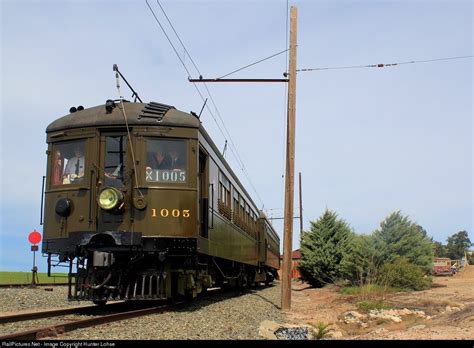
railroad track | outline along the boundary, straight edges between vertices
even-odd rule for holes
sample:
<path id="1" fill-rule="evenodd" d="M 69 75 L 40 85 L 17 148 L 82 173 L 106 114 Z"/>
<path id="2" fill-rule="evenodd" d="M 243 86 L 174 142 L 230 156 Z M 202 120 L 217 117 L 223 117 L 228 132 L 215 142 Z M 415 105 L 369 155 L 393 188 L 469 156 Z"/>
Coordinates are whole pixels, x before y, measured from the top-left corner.
<path id="1" fill-rule="evenodd" d="M 144 301 L 136 302 L 135 301 L 114 303 L 103 306 L 95 306 L 79 307 L 51 310 L 48 311 L 23 313 L 5 316 L 0 317 L 0 324 L 5 324 L 38 319 L 50 319 L 62 316 L 75 315 L 98 315 L 95 317 L 86 319 L 74 320 L 67 318 L 56 324 L 52 324 L 10 334 L 0 336 L 0 341 L 17 340 L 33 340 L 60 335 L 80 328 L 91 327 L 107 323 L 174 310 L 182 308 L 190 302 L 184 301 L 171 304 L 162 300 L 160 305 L 155 305 L 159 301 L 153 302 Z M 223 291 L 220 289 L 213 289 L 199 297 L 196 301 L 202 300 L 213 296 Z M 99 314 L 107 311 L 114 311 L 118 313 L 106 314 Z M 151 307 L 148 306 L 155 304 Z"/>
<path id="2" fill-rule="evenodd" d="M 25 288 L 29 287 L 34 288 L 48 286 L 66 286 L 69 284 L 67 283 L 43 283 L 34 285 L 30 284 L 19 283 L 17 284 L 0 284 L 0 288 L 20 288 L 18 287 Z"/>
<path id="3" fill-rule="evenodd" d="M 32 320 L 38 319 L 51 318 L 64 315 L 77 314 L 92 314 L 97 311 L 100 307 L 94 305 L 89 306 L 67 308 L 64 308 L 44 311 L 38 312 L 40 311 L 22 313 L 14 314 L 10 315 L 0 316 L 0 324 Z M 123 301 L 118 303 L 113 303 L 106 306 L 107 310 L 119 308 L 121 304 L 123 307 Z"/>
<path id="4" fill-rule="evenodd" d="M 66 319 L 56 324 L 49 325 L 1 336 L 0 341 L 17 340 L 35 340 L 58 335 L 78 329 L 82 328 L 95 326 L 106 323 L 128 319 L 167 311 L 177 309 L 185 304 L 185 302 L 171 304 L 159 304 L 161 305 L 146 308 L 132 309 L 125 303 L 121 303 L 113 304 L 102 307 L 92 306 L 77 308 L 54 310 L 48 311 L 41 313 L 29 313 L 0 317 L 0 323 L 12 323 L 26 320 L 43 319 L 48 319 L 66 315 L 77 314 L 89 314 L 93 315 L 99 312 L 108 311 L 112 309 L 119 312 L 110 314 L 100 314 L 92 318 L 76 320 Z"/>

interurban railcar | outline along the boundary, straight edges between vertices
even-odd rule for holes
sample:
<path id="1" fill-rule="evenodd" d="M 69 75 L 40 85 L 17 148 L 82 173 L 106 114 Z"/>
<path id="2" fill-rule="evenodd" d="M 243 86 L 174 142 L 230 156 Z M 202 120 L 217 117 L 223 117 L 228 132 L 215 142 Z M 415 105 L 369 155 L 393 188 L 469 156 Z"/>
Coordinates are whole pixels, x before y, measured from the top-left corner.
<path id="1" fill-rule="evenodd" d="M 47 170 L 44 195 L 44 223 L 42 252 L 48 256 L 49 271 L 54 259 L 69 266 L 69 299 L 92 300 L 100 305 L 111 299 L 159 299 L 181 297 L 193 297 L 211 287 L 237 286 L 241 288 L 259 283 L 273 281 L 279 266 L 279 237 L 263 212 L 259 210 L 208 134 L 195 114 L 182 112 L 171 106 L 158 103 L 133 103 L 122 100 L 108 100 L 104 105 L 88 108 L 79 107 L 71 109 L 69 114 L 54 121 L 47 128 Z"/>

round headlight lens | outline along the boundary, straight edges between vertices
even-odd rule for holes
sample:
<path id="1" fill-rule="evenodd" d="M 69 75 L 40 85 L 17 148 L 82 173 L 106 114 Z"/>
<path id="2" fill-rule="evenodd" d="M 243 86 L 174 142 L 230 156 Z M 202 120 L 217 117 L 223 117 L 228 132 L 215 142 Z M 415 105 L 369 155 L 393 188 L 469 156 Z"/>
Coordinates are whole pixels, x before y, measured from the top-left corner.
<path id="1" fill-rule="evenodd" d="M 71 212 L 71 208 L 72 204 L 70 200 L 66 198 L 60 198 L 56 203 L 55 208 L 55 212 L 59 215 L 63 217 L 65 217 L 69 216 Z"/>
<path id="2" fill-rule="evenodd" d="M 108 188 L 103 189 L 99 195 L 98 199 L 98 203 L 101 208 L 105 210 L 111 210 L 117 208 L 123 201 L 123 193 L 118 190 L 117 189 L 112 187 L 108 187 Z"/>

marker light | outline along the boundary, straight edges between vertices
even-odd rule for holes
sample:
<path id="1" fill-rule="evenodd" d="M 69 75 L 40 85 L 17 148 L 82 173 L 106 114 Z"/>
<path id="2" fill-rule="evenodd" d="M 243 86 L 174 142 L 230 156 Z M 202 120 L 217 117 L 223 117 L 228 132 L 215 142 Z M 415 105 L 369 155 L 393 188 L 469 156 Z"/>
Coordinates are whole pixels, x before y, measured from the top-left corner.
<path id="1" fill-rule="evenodd" d="M 123 202 L 124 198 L 123 193 L 115 188 L 111 187 L 107 187 L 100 192 L 98 199 L 98 204 L 102 209 L 107 210 L 111 210 L 120 207 Z"/>

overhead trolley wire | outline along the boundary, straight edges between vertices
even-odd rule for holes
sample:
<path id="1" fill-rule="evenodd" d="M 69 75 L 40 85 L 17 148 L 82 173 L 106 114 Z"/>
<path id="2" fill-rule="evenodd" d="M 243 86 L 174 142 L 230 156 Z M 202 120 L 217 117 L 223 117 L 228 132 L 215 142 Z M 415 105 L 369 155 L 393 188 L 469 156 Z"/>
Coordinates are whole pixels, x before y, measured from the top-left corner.
<path id="1" fill-rule="evenodd" d="M 227 137 L 229 138 L 231 146 L 230 149 L 237 161 L 240 168 L 248 180 L 253 189 L 261 203 L 263 204 L 263 200 L 261 199 L 252 182 L 246 170 L 244 162 L 240 156 L 234 143 L 231 135 L 227 128 L 218 108 L 210 91 L 206 83 L 204 83 L 205 88 L 215 109 L 215 111 L 222 124 L 222 125 L 227 136 L 223 133 L 218 124 L 218 123 L 208 105 L 206 103 L 206 107 L 221 131 L 227 143 Z M 182 46 L 185 52 L 188 56 L 199 75 L 202 76 L 201 72 L 194 61 L 191 56 L 173 25 L 171 21 L 159 0 L 157 0 L 157 3 Z M 284 50 L 273 55 L 234 71 L 221 77 L 221 78 L 225 77 L 261 62 L 274 57 L 289 50 Z M 196 90 L 198 86 L 194 83 Z M 232 148 L 232 146 L 235 150 L 235 153 Z M 188 76 L 190 75 L 188 71 Z"/>
<path id="2" fill-rule="evenodd" d="M 157 0 L 157 4 L 158 4 L 165 17 L 183 48 L 186 54 L 187 54 L 196 70 L 200 76 L 202 75 L 197 65 L 192 58 L 183 42 L 174 27 L 172 23 L 161 4 L 159 0 Z M 213 105 L 218 116 L 221 121 L 223 127 L 230 141 L 232 146 L 236 149 L 236 146 L 233 142 L 232 138 L 221 116 L 216 104 L 208 87 L 204 82 L 204 85 Z M 227 141 L 226 135 L 223 132 L 213 114 L 211 110 L 207 104 L 205 104 L 207 108 L 217 125 L 225 139 Z M 235 153 L 231 150 L 236 158 L 240 167 L 244 167 L 243 161 L 236 150 L 237 153 Z M 188 73 L 188 79 L 190 76 L 189 70 L 186 70 Z M 198 89 L 196 84 L 193 83 L 196 89 Z"/>
<path id="3" fill-rule="evenodd" d="M 187 54 L 196 70 L 200 73 L 198 68 L 191 56 L 187 50 L 185 46 L 177 32 L 174 27 L 166 13 L 159 0 L 157 0 L 157 3 L 159 6 L 164 15 L 172 29 L 174 33 L 178 39 L 181 44 L 183 48 L 185 53 Z"/>
<path id="4" fill-rule="evenodd" d="M 227 137 L 225 134 L 207 103 L 205 105 L 215 122 L 219 130 L 226 141 L 228 137 L 232 146 L 228 146 L 236 159 L 239 166 L 249 182 L 261 204 L 264 205 L 262 200 L 248 174 L 241 158 L 238 153 L 237 148 L 233 142 L 232 138 L 226 127 L 224 122 L 208 88 L 205 83 L 205 87 L 210 98 L 214 106 L 216 112 L 227 134 Z M 170 39 L 161 23 L 153 10 L 147 0 L 145 0 L 146 3 L 156 21 L 165 35 L 182 65 L 187 72 L 188 78 L 192 75 Z M 185 46 L 171 22 L 160 2 L 157 0 L 157 3 L 161 9 L 176 36 L 183 47 L 186 54 L 187 54 L 198 73 L 201 75 L 197 66 Z M 205 101 L 205 99 L 195 82 L 193 85 L 203 101 Z"/>
<path id="5" fill-rule="evenodd" d="M 213 105 L 218 116 L 221 122 L 227 136 L 224 133 L 220 127 L 211 110 L 207 104 L 205 104 L 208 110 L 216 123 L 224 138 L 226 142 L 228 137 L 232 146 L 230 149 L 237 161 L 240 168 L 244 173 L 249 181 L 255 192 L 262 204 L 263 202 L 258 194 L 246 172 L 246 169 L 244 163 L 239 154 L 231 136 L 221 116 L 218 108 L 206 83 L 204 85 Z M 199 75 L 202 75 L 197 65 L 192 58 L 172 23 L 161 4 L 159 0 L 157 0 L 157 3 L 182 46 L 186 54 L 187 54 Z M 203 96 L 199 93 L 202 99 L 204 100 Z M 189 71 L 185 70 L 188 72 L 188 77 L 190 76 Z M 195 83 L 194 84 L 196 89 L 198 89 Z M 233 147 L 235 149 L 235 153 L 232 148 Z"/>
<path id="6" fill-rule="evenodd" d="M 156 21 L 160 27 L 168 41 L 172 47 L 174 51 L 181 63 L 184 68 L 188 74 L 188 76 L 192 76 L 191 75 L 188 69 L 183 61 L 180 56 L 172 42 L 161 23 L 158 19 L 150 5 L 149 6 L 148 0 L 145 0 L 146 3 L 153 15 Z"/>
<path id="7" fill-rule="evenodd" d="M 412 64 L 432 62 L 438 61 L 442 61 L 471 58 L 474 57 L 473 55 L 461 56 L 454 57 L 440 58 L 425 60 L 415 60 L 402 62 L 392 63 L 387 63 L 363 65 L 346 66 L 332 67 L 310 68 L 301 69 L 297 69 L 297 72 L 320 71 L 323 70 L 351 69 L 368 68 L 378 68 L 391 67 L 401 65 Z"/>

